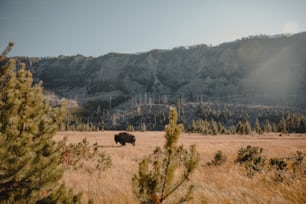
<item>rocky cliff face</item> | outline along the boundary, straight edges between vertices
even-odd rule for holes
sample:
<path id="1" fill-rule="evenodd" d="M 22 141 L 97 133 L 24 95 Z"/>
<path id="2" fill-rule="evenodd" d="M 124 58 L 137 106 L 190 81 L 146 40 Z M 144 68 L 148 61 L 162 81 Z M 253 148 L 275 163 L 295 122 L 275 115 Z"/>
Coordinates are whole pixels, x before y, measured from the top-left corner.
<path id="1" fill-rule="evenodd" d="M 61 56 L 54 58 L 19 58 L 26 63 L 28 68 L 32 70 L 35 80 L 42 80 L 45 89 L 52 91 L 59 96 L 75 100 L 80 104 L 96 100 L 107 101 L 111 98 L 116 105 L 127 101 L 144 100 L 151 103 L 163 100 L 174 102 L 181 98 L 187 101 L 208 100 L 235 103 L 281 105 L 292 105 L 306 108 L 306 32 L 290 36 L 261 36 L 251 37 L 213 47 L 202 45 L 187 47 L 180 47 L 169 50 L 153 50 L 148 52 L 135 54 L 127 54 L 111 53 L 97 58 L 80 56 Z"/>

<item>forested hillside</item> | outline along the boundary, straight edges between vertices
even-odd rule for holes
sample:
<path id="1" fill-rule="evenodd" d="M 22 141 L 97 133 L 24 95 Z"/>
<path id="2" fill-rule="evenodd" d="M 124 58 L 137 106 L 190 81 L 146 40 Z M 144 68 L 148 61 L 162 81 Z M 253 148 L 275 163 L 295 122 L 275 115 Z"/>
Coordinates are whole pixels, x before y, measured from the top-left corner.
<path id="1" fill-rule="evenodd" d="M 294 109 L 294 111 L 303 112 L 306 108 L 306 32 L 294 35 L 254 36 L 245 38 L 215 46 L 200 45 L 187 47 L 179 47 L 168 50 L 153 50 L 143 53 L 129 54 L 111 53 L 98 57 L 86 57 L 81 55 L 37 58 L 19 57 L 33 73 L 35 81 L 43 80 L 45 90 L 60 98 L 64 97 L 74 101 L 84 108 L 81 115 L 90 121 L 96 113 L 102 118 L 101 113 L 104 113 L 103 118 L 109 122 L 114 120 L 110 117 L 115 114 L 124 115 L 134 111 L 141 104 L 158 105 L 176 104 L 180 103 L 187 104 L 205 102 L 221 104 L 241 104 L 253 107 L 260 107 L 259 105 L 276 107 L 280 110 Z"/>

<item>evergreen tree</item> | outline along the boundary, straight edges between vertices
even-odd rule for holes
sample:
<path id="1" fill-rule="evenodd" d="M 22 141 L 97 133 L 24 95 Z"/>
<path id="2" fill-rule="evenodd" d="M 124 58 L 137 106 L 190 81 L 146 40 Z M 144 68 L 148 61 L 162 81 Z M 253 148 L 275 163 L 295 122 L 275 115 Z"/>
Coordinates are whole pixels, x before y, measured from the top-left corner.
<path id="1" fill-rule="evenodd" d="M 196 121 L 194 120 L 192 120 L 190 125 L 189 126 L 189 131 L 192 133 L 196 133 L 197 132 L 196 127 L 197 129 L 196 125 Z"/>
<path id="2" fill-rule="evenodd" d="M 24 65 L 17 66 L 14 59 L 7 59 L 6 55 L 14 44 L 11 42 L 0 58 L 0 151 L 0 201 L 7 203 L 37 203 L 41 202 L 48 203 L 54 203 L 68 201 L 79 202 L 79 196 L 74 196 L 66 191 L 64 186 L 58 182 L 62 176 L 63 170 L 59 164 L 60 160 L 61 149 L 65 143 L 55 143 L 52 138 L 55 134 L 63 112 L 62 108 L 51 108 L 42 93 L 42 83 L 32 86 L 32 76 L 30 72 L 26 70 Z"/>
<path id="3" fill-rule="evenodd" d="M 283 116 L 278 125 L 278 131 L 284 133 L 286 133 L 287 132 L 286 121 L 284 117 Z"/>
<path id="4" fill-rule="evenodd" d="M 211 119 L 210 126 L 211 130 L 213 135 L 217 135 L 218 133 L 218 126 L 215 120 Z"/>
<path id="5" fill-rule="evenodd" d="M 141 203 L 152 204 L 158 204 L 162 203 L 177 191 L 178 188 L 184 186 L 195 169 L 199 160 L 199 156 L 193 144 L 188 151 L 182 147 L 184 146 L 177 146 L 177 141 L 180 134 L 183 129 L 183 125 L 177 125 L 177 113 L 175 108 L 170 108 L 169 123 L 166 127 L 166 136 L 165 134 L 166 141 L 164 147 L 157 147 L 153 153 L 140 162 L 139 167 L 138 174 L 133 176 L 134 191 Z M 174 200 L 176 197 L 178 202 L 183 202 L 189 200 L 194 185 L 190 185 L 186 190 L 185 194 L 173 196 L 171 203 L 175 203 Z"/>
<path id="6" fill-rule="evenodd" d="M 243 126 L 244 130 L 244 134 L 250 134 L 251 132 L 251 127 L 250 123 L 248 119 L 248 117 L 244 119 L 243 124 L 244 128 Z"/>
<path id="7" fill-rule="evenodd" d="M 302 114 L 296 113 L 298 114 L 288 114 L 287 119 L 284 121 L 280 121 L 286 124 L 286 128 L 287 132 L 294 133 L 305 133 L 306 131 L 305 127 L 306 121 L 306 116 Z"/>
<path id="8" fill-rule="evenodd" d="M 146 125 L 143 121 L 141 125 L 140 131 L 143 132 L 147 131 Z"/>
<path id="9" fill-rule="evenodd" d="M 300 125 L 299 132 L 301 133 L 305 133 L 306 131 L 306 118 L 304 115 L 304 118 L 300 121 Z"/>
<path id="10" fill-rule="evenodd" d="M 267 118 L 264 123 L 263 128 L 264 132 L 268 133 L 271 132 L 272 132 L 272 126 Z"/>
<path id="11" fill-rule="evenodd" d="M 277 127 L 275 123 L 273 122 L 271 126 L 272 126 L 272 132 L 277 132 Z"/>
<path id="12" fill-rule="evenodd" d="M 260 126 L 260 124 L 258 118 L 256 118 L 255 125 L 255 130 L 257 134 L 262 134 L 262 130 Z"/>
<path id="13" fill-rule="evenodd" d="M 224 127 L 220 121 L 218 124 L 218 130 L 219 134 L 226 134 L 227 132 L 227 131 Z"/>
<path id="14" fill-rule="evenodd" d="M 251 132 L 251 126 L 247 117 L 246 116 L 243 120 L 238 122 L 236 126 L 236 133 L 241 134 L 250 134 Z"/>
<path id="15" fill-rule="evenodd" d="M 130 132 L 135 132 L 134 126 L 130 124 L 129 124 L 127 128 L 127 131 Z"/>
<path id="16" fill-rule="evenodd" d="M 241 134 L 245 134 L 244 133 L 243 130 L 244 132 L 243 127 L 243 123 L 241 121 L 237 121 L 239 122 L 237 123 L 235 133 Z"/>

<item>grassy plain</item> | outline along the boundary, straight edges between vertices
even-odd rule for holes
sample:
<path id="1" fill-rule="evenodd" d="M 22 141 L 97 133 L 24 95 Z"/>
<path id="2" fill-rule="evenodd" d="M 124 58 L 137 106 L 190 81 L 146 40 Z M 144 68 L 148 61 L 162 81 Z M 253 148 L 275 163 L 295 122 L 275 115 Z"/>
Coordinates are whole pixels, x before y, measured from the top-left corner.
<path id="1" fill-rule="evenodd" d="M 240 147 L 244 147 L 248 145 L 259 146 L 264 148 L 264 154 L 267 158 L 276 157 L 285 157 L 292 156 L 298 149 L 306 154 L 306 135 L 294 134 L 279 136 L 279 134 L 253 135 L 233 135 L 205 136 L 197 134 L 182 133 L 177 144 L 182 144 L 186 147 L 192 144 L 196 144 L 197 150 L 200 154 L 200 163 L 191 179 L 196 187 L 193 194 L 194 199 L 189 203 L 302 203 L 306 203 L 306 176 L 296 179 L 292 179 L 281 183 L 277 183 L 271 179 L 269 175 L 265 173 L 259 174 L 252 178 L 247 177 L 244 167 L 234 163 L 238 151 Z M 68 143 L 75 143 L 79 142 L 86 137 L 91 144 L 97 142 L 101 147 L 100 149 L 110 154 L 112 158 L 112 167 L 103 172 L 96 171 L 88 164 L 84 168 L 76 170 L 66 170 L 64 174 L 63 181 L 76 192 L 83 192 L 83 200 L 85 204 L 89 198 L 96 203 L 118 204 L 122 203 L 138 203 L 132 192 L 131 178 L 138 172 L 138 164 L 143 158 L 154 150 L 156 146 L 162 146 L 164 143 L 164 132 L 136 132 L 132 133 L 136 136 L 136 147 L 129 144 L 125 146 L 116 145 L 113 139 L 114 135 L 120 131 L 106 131 L 102 132 L 57 132 L 56 140 L 68 136 Z M 228 158 L 225 164 L 219 167 L 209 167 L 205 164 L 213 159 L 214 155 L 220 149 Z"/>

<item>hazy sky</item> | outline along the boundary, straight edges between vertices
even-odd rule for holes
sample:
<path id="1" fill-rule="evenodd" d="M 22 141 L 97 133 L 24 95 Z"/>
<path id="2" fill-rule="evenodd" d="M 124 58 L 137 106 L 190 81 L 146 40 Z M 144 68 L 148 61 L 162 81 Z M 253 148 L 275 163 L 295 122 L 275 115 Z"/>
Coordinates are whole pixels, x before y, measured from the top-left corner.
<path id="1" fill-rule="evenodd" d="M 4 49 L 9 41 L 15 41 L 15 46 L 10 55 L 15 56 L 57 56 L 61 54 L 68 55 L 82 54 L 86 56 L 99 56 L 110 52 L 133 53 L 147 51 L 154 49 L 169 49 L 179 46 L 201 44 L 216 45 L 220 43 L 234 40 L 251 35 L 262 34 L 270 35 L 284 33 L 293 33 L 306 31 L 306 0 L 180 0 L 46 0 L 0 0 L 0 52 Z"/>

